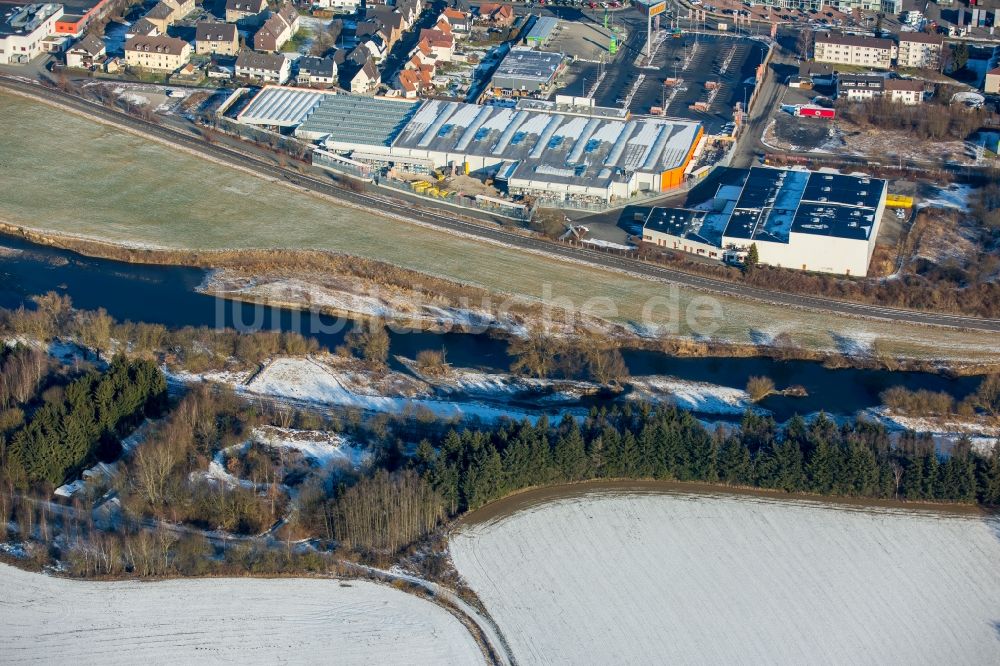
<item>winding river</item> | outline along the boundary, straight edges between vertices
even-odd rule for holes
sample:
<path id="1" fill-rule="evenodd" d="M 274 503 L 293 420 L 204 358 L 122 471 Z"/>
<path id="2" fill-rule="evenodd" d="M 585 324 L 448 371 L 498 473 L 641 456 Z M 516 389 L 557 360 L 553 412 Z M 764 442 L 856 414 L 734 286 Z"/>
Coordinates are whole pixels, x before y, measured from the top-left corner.
<path id="1" fill-rule="evenodd" d="M 256 324 L 269 328 L 302 331 L 315 337 L 323 347 L 332 350 L 342 342 L 351 322 L 320 314 L 223 300 L 195 291 L 206 275 L 205 270 L 177 266 L 143 265 L 86 257 L 70 251 L 30 243 L 15 237 L 0 238 L 0 307 L 13 308 L 30 304 L 33 295 L 54 291 L 68 295 L 76 307 L 87 309 L 105 308 L 115 319 L 159 323 L 169 327 Z M 827 368 L 812 361 L 781 361 L 764 358 L 679 358 L 652 351 L 629 350 L 623 354 L 632 375 L 668 375 L 685 380 L 742 388 L 752 375 L 769 375 L 779 387 L 801 385 L 809 392 L 806 398 L 771 396 L 761 404 L 781 420 L 822 410 L 837 416 L 849 416 L 880 403 L 879 394 L 888 387 L 899 385 L 912 389 L 944 390 L 959 400 L 976 389 L 979 377 L 954 378 L 929 373 Z M 391 333 L 391 354 L 413 359 L 423 349 L 445 349 L 451 365 L 497 372 L 507 371 L 510 361 L 505 342 L 484 334 L 403 331 Z"/>

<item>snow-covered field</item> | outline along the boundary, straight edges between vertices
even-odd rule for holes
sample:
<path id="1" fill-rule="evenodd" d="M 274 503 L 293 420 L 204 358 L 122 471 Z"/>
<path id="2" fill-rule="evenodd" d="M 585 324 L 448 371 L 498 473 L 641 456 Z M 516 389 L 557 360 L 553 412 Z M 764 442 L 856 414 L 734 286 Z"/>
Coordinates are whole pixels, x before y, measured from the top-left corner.
<path id="1" fill-rule="evenodd" d="M 88 582 L 59 579 L 0 565 L 0 663 L 124 664 L 264 663 L 411 664 L 483 664 L 481 653 L 468 631 L 443 608 L 405 593 L 369 582 L 316 579 L 209 579 L 156 582 Z"/>
<path id="2" fill-rule="evenodd" d="M 494 616 L 520 664 L 760 663 L 777 664 L 971 664 L 1000 663 L 1000 522 L 883 510 L 860 510 L 746 497 L 656 494 L 594 494 L 544 504 L 489 523 L 464 527 L 452 538 L 451 549 L 456 567 Z"/>

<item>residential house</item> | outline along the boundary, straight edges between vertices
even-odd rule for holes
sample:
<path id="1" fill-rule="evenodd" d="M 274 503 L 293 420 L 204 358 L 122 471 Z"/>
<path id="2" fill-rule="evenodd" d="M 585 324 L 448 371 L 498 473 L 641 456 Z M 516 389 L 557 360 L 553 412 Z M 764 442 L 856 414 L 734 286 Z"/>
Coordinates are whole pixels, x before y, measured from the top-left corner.
<path id="1" fill-rule="evenodd" d="M 894 78 L 885 80 L 883 91 L 883 95 L 888 97 L 890 101 L 907 105 L 913 105 L 922 104 L 924 100 L 925 84 L 923 80 Z"/>
<path id="2" fill-rule="evenodd" d="M 455 8 L 447 7 L 438 18 L 438 22 L 445 20 L 451 27 L 453 32 L 458 33 L 464 33 L 468 32 L 471 26 L 470 15 L 466 12 Z"/>
<path id="3" fill-rule="evenodd" d="M 988 94 L 996 94 L 1000 93 L 1000 66 L 987 72 L 984 81 L 984 92 Z"/>
<path id="4" fill-rule="evenodd" d="M 451 62 L 454 52 L 455 41 L 449 24 L 445 21 L 439 21 L 435 28 L 429 29 L 422 29 L 419 36 L 418 47 L 421 51 L 429 51 L 436 62 Z"/>
<path id="5" fill-rule="evenodd" d="M 370 59 L 350 78 L 350 88 L 351 92 L 361 94 L 374 92 L 381 83 L 380 73 L 374 63 Z"/>
<path id="6" fill-rule="evenodd" d="M 162 34 L 159 28 L 153 23 L 146 18 L 142 17 L 128 28 L 125 34 L 126 40 L 141 36 L 154 36 Z"/>
<path id="7" fill-rule="evenodd" d="M 333 57 L 322 58 L 305 56 L 297 60 L 298 70 L 296 81 L 299 85 L 315 87 L 335 87 L 338 83 L 338 67 Z"/>
<path id="8" fill-rule="evenodd" d="M 269 52 L 277 52 L 290 39 L 295 35 L 299 27 L 299 16 L 293 5 L 285 4 L 275 13 L 270 16 L 253 36 L 253 48 L 258 51 Z"/>
<path id="9" fill-rule="evenodd" d="M 90 69 L 98 65 L 102 59 L 106 56 L 106 50 L 104 40 L 92 33 L 88 33 L 66 52 L 66 61 L 67 67 Z"/>
<path id="10" fill-rule="evenodd" d="M 935 35 L 914 32 L 912 33 L 900 33 L 898 37 L 897 58 L 897 66 L 937 70 L 941 64 L 941 56 L 944 43 L 943 35 Z"/>
<path id="11" fill-rule="evenodd" d="M 513 25 L 515 18 L 513 8 L 509 5 L 497 3 L 481 3 L 478 9 L 477 22 L 492 28 L 508 28 Z"/>
<path id="12" fill-rule="evenodd" d="M 195 49 L 196 54 L 216 54 L 230 56 L 236 56 L 239 51 L 239 38 L 236 24 L 230 23 L 206 22 L 198 22 L 196 26 Z"/>
<path id="13" fill-rule="evenodd" d="M 227 0 L 225 8 L 225 21 L 231 23 L 236 23 L 248 27 L 253 27 L 261 25 L 270 14 L 266 0 Z"/>
<path id="14" fill-rule="evenodd" d="M 380 33 L 375 34 L 370 36 L 361 44 L 370 52 L 373 59 L 377 62 L 382 61 L 388 53 L 388 47 L 384 39 Z"/>
<path id="15" fill-rule="evenodd" d="M 816 34 L 814 45 L 814 59 L 819 62 L 853 65 L 885 69 L 890 69 L 896 53 L 896 46 L 892 40 L 848 35 Z"/>
<path id="16" fill-rule="evenodd" d="M 395 5 L 397 9 L 403 16 L 403 22 L 406 30 L 412 28 L 419 18 L 424 8 L 422 0 L 398 0 Z"/>
<path id="17" fill-rule="evenodd" d="M 165 34 L 168 26 L 181 19 L 194 10 L 195 6 L 194 0 L 160 0 L 144 17 L 151 23 L 156 26 L 161 34 Z"/>
<path id="18" fill-rule="evenodd" d="M 408 62 L 406 67 L 397 74 L 397 89 L 401 91 L 404 97 L 409 98 L 415 98 L 422 94 L 433 90 L 433 85 L 432 81 L 435 70 L 433 65 L 422 64 L 412 68 Z"/>
<path id="19" fill-rule="evenodd" d="M 366 8 L 365 23 L 373 23 L 384 33 L 388 50 L 397 42 L 408 28 L 404 21 L 404 16 L 398 9 L 382 5 L 377 5 Z M 359 34 L 359 38 L 363 35 Z"/>
<path id="20" fill-rule="evenodd" d="M 317 0 L 314 4 L 314 6 L 324 9 L 330 9 L 342 11 L 348 13 L 353 13 L 358 10 L 361 4 L 361 0 Z"/>
<path id="21" fill-rule="evenodd" d="M 136 37 L 127 41 L 124 48 L 126 65 L 148 71 L 159 72 L 173 72 L 188 63 L 191 53 L 191 47 L 189 43 L 181 39 L 164 35 L 144 37 Z"/>
<path id="22" fill-rule="evenodd" d="M 252 79 L 283 84 L 290 78 L 290 61 L 281 54 L 258 53 L 244 48 L 238 55 L 235 66 L 235 73 L 238 78 Z"/>

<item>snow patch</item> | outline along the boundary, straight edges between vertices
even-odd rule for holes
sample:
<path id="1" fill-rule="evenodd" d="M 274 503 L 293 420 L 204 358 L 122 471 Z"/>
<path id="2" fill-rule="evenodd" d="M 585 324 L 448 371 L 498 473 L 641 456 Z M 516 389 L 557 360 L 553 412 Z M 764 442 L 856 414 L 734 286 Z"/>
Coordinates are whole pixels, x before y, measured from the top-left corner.
<path id="1" fill-rule="evenodd" d="M 742 414 L 748 410 L 763 412 L 760 408 L 755 407 L 745 390 L 700 382 L 690 381 L 667 376 L 648 376 L 631 378 L 628 383 L 633 387 L 633 392 L 628 395 L 629 399 L 653 402 L 665 402 L 681 408 L 705 414 Z"/>

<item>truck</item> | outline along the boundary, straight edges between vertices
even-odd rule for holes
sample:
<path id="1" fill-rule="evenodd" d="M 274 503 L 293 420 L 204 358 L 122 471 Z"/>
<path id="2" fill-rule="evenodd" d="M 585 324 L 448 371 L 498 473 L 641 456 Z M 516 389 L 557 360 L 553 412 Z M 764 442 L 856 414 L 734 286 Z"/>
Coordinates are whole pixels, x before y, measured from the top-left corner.
<path id="1" fill-rule="evenodd" d="M 794 115 L 798 117 L 811 117 L 827 119 L 834 119 L 836 113 L 834 109 L 811 105 L 799 105 L 796 106 Z"/>

